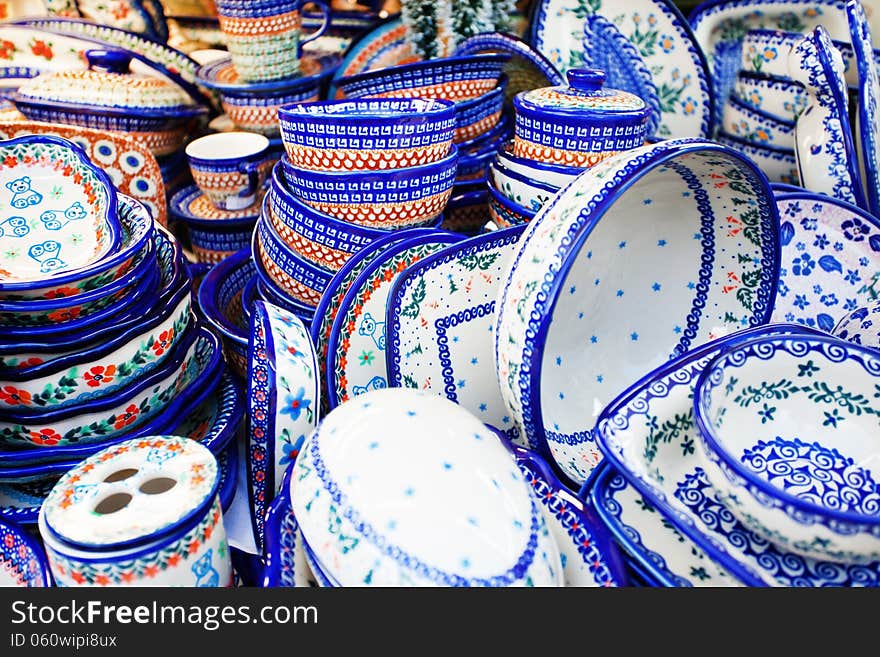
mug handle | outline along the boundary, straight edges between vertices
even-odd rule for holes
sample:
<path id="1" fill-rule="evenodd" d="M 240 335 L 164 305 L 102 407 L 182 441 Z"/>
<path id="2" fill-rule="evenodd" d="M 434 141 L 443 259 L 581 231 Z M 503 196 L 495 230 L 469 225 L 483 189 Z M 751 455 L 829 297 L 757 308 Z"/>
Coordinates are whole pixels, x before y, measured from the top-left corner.
<path id="1" fill-rule="evenodd" d="M 309 42 L 310 42 L 324 34 L 330 25 L 330 10 L 326 4 L 319 0 L 303 0 L 299 3 L 300 11 L 306 4 L 315 4 L 323 15 L 323 21 L 321 25 L 317 30 L 306 37 L 300 39 L 299 45 L 301 50 L 302 46 Z"/>
<path id="2" fill-rule="evenodd" d="M 262 164 L 261 160 L 256 162 L 241 162 L 239 165 L 239 171 L 248 176 L 248 185 L 246 189 L 239 194 L 239 196 L 248 197 L 256 193 L 259 180 L 259 168 Z"/>

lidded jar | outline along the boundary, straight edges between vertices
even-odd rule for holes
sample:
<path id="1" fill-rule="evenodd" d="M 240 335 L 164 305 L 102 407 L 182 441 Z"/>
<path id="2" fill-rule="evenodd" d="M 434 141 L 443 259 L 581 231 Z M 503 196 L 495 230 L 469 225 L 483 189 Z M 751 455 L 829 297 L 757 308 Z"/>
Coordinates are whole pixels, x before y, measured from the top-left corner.
<path id="1" fill-rule="evenodd" d="M 603 71 L 594 69 L 571 69 L 567 75 L 569 84 L 521 92 L 514 97 L 515 123 L 514 155 L 525 159 L 573 167 L 588 168 L 617 153 L 642 146 L 647 136 L 650 109 L 643 99 L 628 92 L 604 87 L 606 76 Z"/>
<path id="2" fill-rule="evenodd" d="M 67 70 L 44 73 L 22 84 L 11 99 L 21 113 L 31 120 L 76 125 L 89 128 L 130 133 L 158 156 L 170 154 L 179 148 L 194 118 L 207 112 L 207 108 L 197 105 L 183 89 L 169 80 L 158 77 L 130 72 L 132 54 L 123 50 L 91 49 L 84 52 L 89 64 L 88 70 Z"/>
<path id="3" fill-rule="evenodd" d="M 61 586 L 227 586 L 231 584 L 231 563 L 218 493 L 220 478 L 216 459 L 211 452 L 197 441 L 175 436 L 150 436 L 131 440 L 109 447 L 86 459 L 63 476 L 52 489 L 41 507 L 38 524 L 55 581 Z"/>

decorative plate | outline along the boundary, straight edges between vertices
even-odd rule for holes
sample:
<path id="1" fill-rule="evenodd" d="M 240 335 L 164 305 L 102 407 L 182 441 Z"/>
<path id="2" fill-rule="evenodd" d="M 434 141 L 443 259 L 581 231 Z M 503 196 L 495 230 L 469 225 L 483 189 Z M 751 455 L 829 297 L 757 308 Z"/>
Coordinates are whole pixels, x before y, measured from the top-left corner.
<path id="1" fill-rule="evenodd" d="M 662 586 L 675 587 L 736 586 L 740 583 L 726 572 L 661 514 L 620 475 L 605 463 L 600 469 L 590 492 L 590 499 L 593 506 L 620 545 L 637 564 Z"/>
<path id="2" fill-rule="evenodd" d="M 250 418 L 247 451 L 248 481 L 255 535 L 260 546 L 264 543 L 264 521 L 267 507 L 276 495 L 286 468 L 294 459 L 305 439 L 318 425 L 321 393 L 315 351 L 304 323 L 293 314 L 273 305 L 258 300 L 253 307 L 250 334 L 247 398 Z"/>
<path id="3" fill-rule="evenodd" d="M 165 41 L 168 36 L 168 32 L 161 6 L 159 12 L 154 15 L 155 8 L 152 4 L 153 0 L 116 0 L 109 2 L 102 0 L 76 0 L 77 7 L 82 17 L 94 23 L 102 25 L 109 25 L 119 29 L 137 33 L 158 41 Z M 154 11 L 149 12 L 148 7 Z"/>
<path id="4" fill-rule="evenodd" d="M 258 192 L 256 201 L 251 207 L 240 210 L 222 210 L 217 208 L 201 190 L 197 185 L 190 185 L 175 192 L 168 202 L 169 210 L 172 214 L 184 220 L 207 221 L 240 220 L 251 220 L 255 221 L 259 218 L 262 205 L 262 198 L 269 187 L 264 186 Z"/>
<path id="5" fill-rule="evenodd" d="M 118 247 L 121 241 L 122 229 L 118 215 L 116 190 L 104 172 L 90 162 L 84 152 L 66 140 L 50 136 L 27 136 L 0 143 L 0 189 L 6 197 L 2 202 L 5 211 L 0 222 L 0 283 L 39 281 L 87 267 Z"/>
<path id="6" fill-rule="evenodd" d="M 743 38 L 749 30 L 764 29 L 806 33 L 817 25 L 824 25 L 834 39 L 849 40 L 844 7 L 845 0 L 707 0 L 694 9 L 689 18 L 697 42 L 708 60 L 715 100 L 716 123 L 720 123 L 724 104 L 734 86 L 742 58 Z"/>
<path id="7" fill-rule="evenodd" d="M 754 586 L 880 586 L 880 562 L 866 566 L 817 561 L 781 551 L 765 539 L 749 532 L 719 501 L 694 453 L 693 389 L 701 372 L 722 348 L 742 339 L 771 332 L 817 332 L 794 325 L 773 325 L 747 330 L 719 339 L 663 366 L 629 389 L 603 411 L 598 424 L 598 439 L 607 458 L 638 492 L 715 562 L 744 584 Z"/>
<path id="8" fill-rule="evenodd" d="M 713 115 L 713 95 L 706 61 L 686 20 L 669 0 L 631 0 L 624 9 L 616 0 L 541 0 L 535 8 L 530 43 L 564 74 L 570 69 L 586 67 L 606 70 L 608 87 L 627 91 L 641 97 L 652 109 L 648 132 L 649 139 L 705 137 L 712 133 Z"/>
<path id="9" fill-rule="evenodd" d="M 781 222 L 780 238 L 782 244 L 779 286 L 771 322 L 794 322 L 831 332 L 836 324 L 845 314 L 865 305 L 880 295 L 880 219 L 851 205 L 824 195 L 804 191 L 777 194 L 776 199 Z"/>
<path id="10" fill-rule="evenodd" d="M 199 67 L 196 74 L 198 82 L 209 88 L 223 92 L 255 94 L 275 92 L 293 93 L 296 89 L 314 84 L 315 80 L 331 74 L 339 64 L 341 58 L 336 54 L 322 54 L 318 55 L 306 55 L 300 60 L 300 77 L 260 82 L 246 82 L 242 81 L 232 63 L 231 56 L 215 60 Z"/>
<path id="11" fill-rule="evenodd" d="M 6 123 L 0 122 L 0 139 L 12 139 L 32 134 L 43 135 L 54 135 L 71 141 L 85 151 L 91 161 L 99 165 L 119 191 L 138 200 L 146 206 L 155 222 L 163 226 L 168 226 L 167 205 L 165 199 L 165 184 L 155 156 L 137 140 L 122 133 L 97 130 L 75 126 L 49 124 L 32 121 L 14 121 Z"/>
<path id="12" fill-rule="evenodd" d="M 353 284 L 374 259 L 378 257 L 393 245 L 405 239 L 410 235 L 423 234 L 409 231 L 392 232 L 387 236 L 371 242 L 352 256 L 334 276 L 328 284 L 315 311 L 315 318 L 310 329 L 310 335 L 316 351 L 319 367 L 321 384 L 325 386 L 328 379 L 327 366 L 329 355 L 328 349 L 334 321 L 338 313 L 340 305 Z M 326 389 L 322 399 L 326 408 L 328 396 Z M 428 231 L 431 229 L 416 229 L 420 231 Z"/>
<path id="13" fill-rule="evenodd" d="M 880 216 L 880 82 L 877 63 L 874 57 L 873 43 L 867 17 L 861 3 L 857 0 L 851 0 L 846 4 L 859 83 L 859 97 L 857 105 L 856 124 L 858 131 L 854 136 L 859 142 L 860 162 L 867 194 L 868 207 L 874 215 Z"/>
<path id="14" fill-rule="evenodd" d="M 427 234 L 415 235 L 411 233 L 403 240 L 390 247 L 371 260 L 352 285 L 339 305 L 328 340 L 326 374 L 328 407 L 332 409 L 352 397 L 368 391 L 387 387 L 386 348 L 386 311 L 390 293 L 397 278 L 407 267 L 447 245 L 462 240 L 462 236 L 429 229 Z"/>
<path id="15" fill-rule="evenodd" d="M 484 422 L 499 428 L 510 438 L 517 439 L 518 433 L 501 396 L 493 361 L 496 296 L 524 226 L 518 226 L 467 239 L 454 244 L 407 267 L 399 276 L 388 297 L 386 325 L 388 385 L 392 387 L 410 387 L 433 392 L 460 404 Z"/>
<path id="16" fill-rule="evenodd" d="M 10 521 L 0 520 L 0 587 L 46 587 L 53 586 L 49 567 L 43 547 L 24 530 Z"/>

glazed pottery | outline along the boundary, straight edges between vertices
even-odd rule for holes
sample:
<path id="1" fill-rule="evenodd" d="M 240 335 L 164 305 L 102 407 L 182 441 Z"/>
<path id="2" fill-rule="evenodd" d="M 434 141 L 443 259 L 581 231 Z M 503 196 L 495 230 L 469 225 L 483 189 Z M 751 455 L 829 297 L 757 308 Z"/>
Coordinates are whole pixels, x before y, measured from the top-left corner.
<path id="1" fill-rule="evenodd" d="M 795 136 L 797 160 L 801 183 L 812 191 L 824 193 L 862 208 L 867 208 L 848 112 L 847 90 L 843 78 L 840 54 L 831 43 L 826 30 L 820 26 L 797 43 L 789 55 L 789 66 L 791 78 L 804 85 L 808 95 L 808 106 L 797 119 Z"/>
<path id="2" fill-rule="evenodd" d="M 0 142 L 0 159 L 3 163 L 0 179 L 8 204 L 6 215 L 0 223 L 0 284 L 19 283 L 21 288 L 45 285 L 45 279 L 90 267 L 119 248 L 122 230 L 118 216 L 116 192 L 106 175 L 88 160 L 83 151 L 65 139 L 36 135 Z"/>
<path id="3" fill-rule="evenodd" d="M 409 232 L 399 241 L 371 259 L 348 289 L 343 299 L 339 302 L 328 339 L 326 354 L 326 391 L 328 405 L 331 409 L 353 397 L 370 391 L 387 387 L 386 346 L 386 315 L 389 296 L 400 273 L 412 264 L 450 244 L 460 241 L 463 236 L 428 229 Z"/>
<path id="4" fill-rule="evenodd" d="M 457 102 L 475 99 L 496 88 L 506 63 L 511 57 L 505 54 L 484 54 L 460 57 L 448 57 L 388 67 L 344 77 L 336 81 L 336 87 L 349 98 L 372 97 L 419 98 L 437 98 Z"/>
<path id="5" fill-rule="evenodd" d="M 794 146 L 795 123 L 791 121 L 784 121 L 751 106 L 732 96 L 725 104 L 723 112 L 722 125 L 725 132 L 742 140 L 762 146 L 779 149 L 792 150 Z"/>
<path id="6" fill-rule="evenodd" d="M 224 34 L 226 46 L 231 54 L 234 65 L 243 80 L 256 82 L 290 78 L 300 74 L 299 60 L 302 54 L 302 46 L 322 35 L 330 22 L 330 11 L 323 2 L 310 2 L 323 13 L 324 19 L 318 29 L 304 38 L 302 34 L 302 23 L 301 16 L 304 0 L 293 0 L 282 2 L 262 2 L 258 4 L 236 0 L 215 0 L 220 27 Z"/>
<path id="7" fill-rule="evenodd" d="M 790 336 L 759 337 L 723 350 L 703 371 L 694 389 L 694 414 L 698 431 L 696 454 L 711 485 L 732 514 L 749 529 L 783 549 L 817 559 L 864 564 L 880 559 L 880 495 L 876 482 L 878 476 L 877 457 L 880 441 L 875 417 L 879 411 L 871 400 L 880 376 L 880 356 L 875 351 L 828 337 Z"/>
<path id="8" fill-rule="evenodd" d="M 586 168 L 618 152 L 642 146 L 645 142 L 650 111 L 644 100 L 630 93 L 605 87 L 606 72 L 600 70 L 575 68 L 568 71 L 568 85 L 541 88 L 523 92 L 513 98 L 516 115 L 516 133 L 513 144 L 513 154 L 522 158 L 568 166 Z"/>
<path id="9" fill-rule="evenodd" d="M 263 134 L 240 132 L 225 132 L 212 134 L 199 138 L 188 144 L 185 150 L 193 178 L 198 187 L 217 208 L 223 210 L 239 210 L 248 208 L 254 204 L 265 179 L 269 141 Z"/>
<path id="10" fill-rule="evenodd" d="M 290 491 L 290 477 L 292 472 L 294 456 L 286 469 L 279 491 L 266 513 L 265 528 L 265 565 L 263 587 L 307 587 L 315 577 L 312 573 L 307 561 L 299 525 L 293 512 Z"/>
<path id="11" fill-rule="evenodd" d="M 880 223 L 877 218 L 855 207 L 827 196 L 801 190 L 777 193 L 776 202 L 781 220 L 780 237 L 782 244 L 779 285 L 772 317 L 775 322 L 798 322 L 830 333 L 842 315 L 865 305 L 880 294 Z"/>
<path id="12" fill-rule="evenodd" d="M 0 586 L 5 587 L 47 587 L 52 585 L 50 571 L 43 548 L 22 528 L 7 520 L 0 520 Z"/>
<path id="13" fill-rule="evenodd" d="M 496 162 L 491 165 L 488 181 L 488 185 L 501 192 L 507 199 L 536 213 L 555 196 L 560 189 L 535 182 L 527 177 L 508 169 L 502 164 Z"/>
<path id="14" fill-rule="evenodd" d="M 90 66 L 87 71 L 68 70 L 43 74 L 21 85 L 12 98 L 17 108 L 28 120 L 71 124 L 100 130 L 125 132 L 147 146 L 154 155 L 167 155 L 176 150 L 193 125 L 193 119 L 208 112 L 206 107 L 196 104 L 184 90 L 169 81 L 151 75 L 133 74 L 128 70 L 133 56 L 125 50 L 92 49 L 84 52 Z"/>
<path id="15" fill-rule="evenodd" d="M 851 312 L 841 319 L 834 328 L 833 334 L 840 339 L 867 347 L 880 349 L 880 302 L 875 300 L 870 304 Z"/>
<path id="16" fill-rule="evenodd" d="M 807 96 L 802 86 L 786 78 L 780 77 L 771 77 L 755 74 L 740 72 L 737 76 L 732 96 L 753 109 L 758 109 L 775 118 L 783 121 L 794 122 L 799 114 L 806 108 Z"/>
<path id="17" fill-rule="evenodd" d="M 290 481 L 293 509 L 305 540 L 331 579 L 343 586 L 559 586 L 563 583 L 560 555 L 537 502 L 511 454 L 493 432 L 465 410 L 438 396 L 405 389 L 376 390 L 333 411 L 304 443 L 294 465 Z"/>
<path id="18" fill-rule="evenodd" d="M 487 223 L 491 224 L 488 207 L 488 191 L 484 184 L 466 184 L 454 186 L 452 195 L 444 211 L 440 228 L 450 232 L 456 232 L 468 235 L 477 235 Z"/>
<path id="19" fill-rule="evenodd" d="M 494 177 L 489 180 L 488 188 L 489 194 L 489 214 L 492 221 L 499 228 L 507 228 L 525 224 L 534 219 L 539 209 L 533 209 L 534 205 L 527 207 L 509 198 L 495 186 L 495 181 Z"/>
<path id="20" fill-rule="evenodd" d="M 507 142 L 498 149 L 496 156 L 497 163 L 513 172 L 534 182 L 558 189 L 563 188 L 582 172 L 583 168 L 550 164 L 519 157 L 514 154 L 512 142 Z"/>
<path id="21" fill-rule="evenodd" d="M 492 131 L 501 122 L 505 92 L 508 80 L 506 75 L 502 74 L 497 87 L 476 98 L 457 102 L 455 107 L 456 115 L 456 129 L 453 141 L 458 144 L 476 139 Z"/>
<path id="22" fill-rule="evenodd" d="M 433 163 L 409 167 L 358 172 L 336 171 L 328 172 L 299 169 L 282 160 L 286 182 L 294 195 L 312 208 L 346 222 L 370 228 L 393 229 L 425 225 L 441 213 L 450 195 L 456 174 L 458 149 L 453 145 L 447 155 Z"/>
<path id="23" fill-rule="evenodd" d="M 410 99 L 359 99 L 347 101 L 308 103 L 279 108 L 278 115 L 282 138 L 290 162 L 295 168 L 322 171 L 383 170 L 425 165 L 443 159 L 449 152 L 455 128 L 454 104 L 448 100 Z"/>
<path id="24" fill-rule="evenodd" d="M 601 459 L 593 431 L 594 419 L 604 404 L 654 366 L 738 328 L 768 322 L 777 288 L 779 261 L 778 216 L 765 178 L 749 160 L 717 144 L 698 140 L 673 140 L 620 154 L 584 173 L 541 210 L 521 237 L 496 301 L 498 312 L 495 334 L 496 366 L 503 397 L 524 441 L 535 449 L 549 452 L 567 477 L 581 484 Z M 668 262 L 694 263 L 691 268 L 669 268 Z"/>
<path id="25" fill-rule="evenodd" d="M 771 182 L 795 185 L 799 184 L 800 180 L 795 150 L 774 148 L 745 140 L 720 130 L 715 137 L 716 141 L 732 149 L 739 151 L 754 161 Z"/>
<path id="26" fill-rule="evenodd" d="M 247 451 L 251 501 L 254 510 L 255 534 L 260 544 L 263 540 L 263 520 L 267 508 L 281 484 L 285 469 L 293 460 L 305 439 L 318 426 L 321 391 L 314 348 L 306 328 L 297 316 L 273 305 L 258 300 L 254 306 L 250 333 L 248 371 L 248 399 L 250 420 Z"/>
<path id="27" fill-rule="evenodd" d="M 219 481 L 216 459 L 206 448 L 189 439 L 171 436 L 154 436 L 117 445 L 93 456 L 61 478 L 42 507 L 39 520 L 40 534 L 46 545 L 53 576 L 59 584 L 70 586 L 146 585 L 227 586 L 231 583 L 231 565 L 217 492 Z"/>
<path id="28" fill-rule="evenodd" d="M 651 110 L 647 133 L 650 139 L 706 137 L 712 133 L 713 113 L 713 97 L 720 100 L 727 97 L 713 94 L 705 58 L 687 22 L 669 0 L 635 0 L 623 8 L 617 0 L 594 0 L 584 6 L 577 0 L 540 0 L 535 6 L 530 35 L 533 46 L 563 73 L 573 68 L 588 67 L 607 71 L 607 86 L 626 91 L 643 99 Z"/>
<path id="29" fill-rule="evenodd" d="M 389 296 L 385 318 L 386 360 L 389 386 L 414 388 L 444 396 L 462 406 L 482 421 L 508 433 L 513 431 L 514 425 L 501 397 L 498 382 L 492 367 L 493 349 L 492 330 L 495 322 L 497 290 L 524 226 L 498 231 L 457 242 L 409 266 L 399 275 Z"/>

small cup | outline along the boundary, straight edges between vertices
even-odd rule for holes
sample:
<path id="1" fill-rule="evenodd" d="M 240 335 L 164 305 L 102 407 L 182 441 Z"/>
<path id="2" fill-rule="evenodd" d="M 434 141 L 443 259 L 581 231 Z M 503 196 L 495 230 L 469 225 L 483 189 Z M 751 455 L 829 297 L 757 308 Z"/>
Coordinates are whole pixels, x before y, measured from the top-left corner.
<path id="1" fill-rule="evenodd" d="M 211 202 L 220 210 L 238 210 L 248 208 L 255 203 L 258 191 L 263 185 L 268 169 L 269 139 L 261 134 L 246 132 L 227 132 L 208 135 L 195 140 L 188 145 L 185 150 L 194 181 Z"/>

